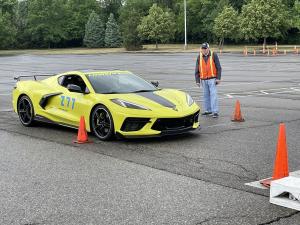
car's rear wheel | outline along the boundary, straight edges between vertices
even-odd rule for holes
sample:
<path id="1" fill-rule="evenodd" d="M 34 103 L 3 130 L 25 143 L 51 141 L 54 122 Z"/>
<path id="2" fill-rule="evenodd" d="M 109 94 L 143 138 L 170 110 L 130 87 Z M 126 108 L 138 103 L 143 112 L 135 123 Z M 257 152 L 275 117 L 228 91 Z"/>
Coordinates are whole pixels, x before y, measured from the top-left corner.
<path id="1" fill-rule="evenodd" d="M 101 140 L 103 140 L 103 141 L 112 139 L 114 135 L 114 125 L 112 116 L 108 109 L 103 105 L 97 105 L 93 110 L 91 114 L 91 126 L 92 130 L 97 137 Z"/>
<path id="2" fill-rule="evenodd" d="M 32 103 L 29 97 L 25 95 L 19 99 L 17 108 L 20 121 L 21 121 L 22 125 L 27 126 L 25 127 L 32 126 L 34 123 L 34 108 Z"/>

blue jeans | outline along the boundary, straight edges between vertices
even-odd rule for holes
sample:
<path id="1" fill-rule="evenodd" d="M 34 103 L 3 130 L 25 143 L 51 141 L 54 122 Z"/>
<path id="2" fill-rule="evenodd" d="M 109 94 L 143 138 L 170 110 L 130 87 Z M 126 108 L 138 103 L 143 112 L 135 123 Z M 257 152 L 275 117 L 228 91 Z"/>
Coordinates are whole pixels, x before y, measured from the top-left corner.
<path id="1" fill-rule="evenodd" d="M 217 113 L 219 113 L 218 99 L 217 92 L 216 83 L 216 79 L 209 79 L 207 80 L 201 80 L 204 92 L 204 110 L 208 112 Z"/>

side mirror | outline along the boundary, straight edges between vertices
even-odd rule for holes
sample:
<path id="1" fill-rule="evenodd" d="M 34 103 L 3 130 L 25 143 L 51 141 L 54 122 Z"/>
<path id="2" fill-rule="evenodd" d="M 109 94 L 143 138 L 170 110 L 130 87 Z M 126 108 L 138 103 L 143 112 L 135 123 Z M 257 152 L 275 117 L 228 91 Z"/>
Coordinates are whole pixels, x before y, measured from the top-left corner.
<path id="1" fill-rule="evenodd" d="M 159 82 L 157 81 L 151 81 L 151 84 L 156 87 L 160 86 L 159 85 Z"/>
<path id="2" fill-rule="evenodd" d="M 68 84 L 70 85 L 67 85 L 67 89 L 71 92 L 83 93 L 82 89 L 77 85 L 72 84 Z"/>

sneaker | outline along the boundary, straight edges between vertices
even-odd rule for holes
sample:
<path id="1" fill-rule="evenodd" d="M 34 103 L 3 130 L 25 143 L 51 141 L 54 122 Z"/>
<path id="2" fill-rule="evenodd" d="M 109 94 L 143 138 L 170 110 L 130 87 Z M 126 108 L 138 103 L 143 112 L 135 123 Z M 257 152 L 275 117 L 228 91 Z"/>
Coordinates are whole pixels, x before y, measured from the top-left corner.
<path id="1" fill-rule="evenodd" d="M 212 114 L 212 112 L 205 111 L 205 112 L 200 115 L 203 115 L 204 116 Z"/>
<path id="2" fill-rule="evenodd" d="M 218 118 L 219 116 L 219 114 L 217 113 L 213 113 L 212 117 L 214 118 Z"/>

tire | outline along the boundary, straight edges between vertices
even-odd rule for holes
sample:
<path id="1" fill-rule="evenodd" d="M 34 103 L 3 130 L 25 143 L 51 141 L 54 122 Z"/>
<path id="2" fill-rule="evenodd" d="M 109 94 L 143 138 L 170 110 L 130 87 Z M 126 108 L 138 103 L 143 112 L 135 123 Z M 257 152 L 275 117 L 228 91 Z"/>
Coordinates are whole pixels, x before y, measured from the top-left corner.
<path id="1" fill-rule="evenodd" d="M 90 121 L 91 125 L 91 129 L 93 132 L 100 140 L 105 141 L 112 139 L 114 136 L 115 131 L 114 130 L 114 125 L 113 118 L 109 110 L 103 105 L 97 105 L 93 110 L 91 114 L 91 118 Z"/>
<path id="2" fill-rule="evenodd" d="M 18 101 L 17 109 L 20 121 L 21 122 L 23 126 L 29 127 L 34 125 L 34 108 L 32 102 L 28 96 L 24 95 Z"/>

